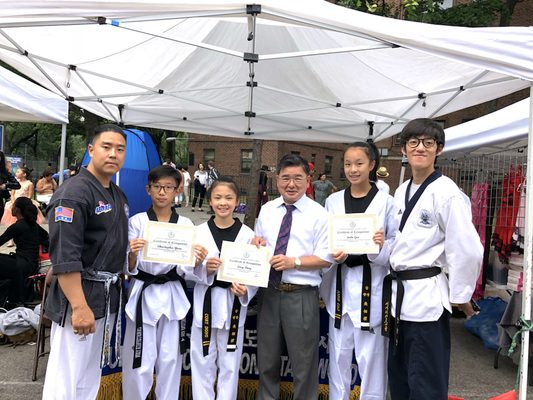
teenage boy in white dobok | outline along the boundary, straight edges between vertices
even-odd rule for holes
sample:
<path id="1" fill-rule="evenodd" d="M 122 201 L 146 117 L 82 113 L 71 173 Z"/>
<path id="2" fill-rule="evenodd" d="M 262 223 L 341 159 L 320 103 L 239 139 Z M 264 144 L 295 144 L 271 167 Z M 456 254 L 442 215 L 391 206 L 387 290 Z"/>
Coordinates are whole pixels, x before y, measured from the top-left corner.
<path id="1" fill-rule="evenodd" d="M 431 119 L 415 119 L 405 126 L 400 136 L 402 151 L 407 158 L 412 171 L 412 178 L 400 186 L 395 192 L 396 216 L 399 227 L 390 257 L 391 273 L 384 279 L 383 309 L 384 319 L 382 327 L 383 333 L 390 336 L 388 370 L 392 400 L 447 400 L 450 355 L 450 327 L 451 303 L 465 304 L 469 302 L 475 287 L 481 263 L 483 250 L 479 237 L 471 221 L 469 210 L 460 190 L 454 182 L 435 169 L 435 160 L 442 152 L 445 140 L 443 128 Z M 446 265 L 448 272 L 448 278 L 443 271 Z"/>

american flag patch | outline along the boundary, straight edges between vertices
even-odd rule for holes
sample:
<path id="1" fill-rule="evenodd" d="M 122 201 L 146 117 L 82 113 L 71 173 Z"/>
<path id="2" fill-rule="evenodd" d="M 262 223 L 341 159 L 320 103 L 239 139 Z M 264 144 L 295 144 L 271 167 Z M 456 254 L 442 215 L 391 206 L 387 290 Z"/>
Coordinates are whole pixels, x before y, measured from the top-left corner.
<path id="1" fill-rule="evenodd" d="M 74 210 L 72 208 L 62 207 L 64 206 L 59 206 L 54 209 L 55 215 L 55 222 L 63 222 L 72 223 L 73 219 Z"/>

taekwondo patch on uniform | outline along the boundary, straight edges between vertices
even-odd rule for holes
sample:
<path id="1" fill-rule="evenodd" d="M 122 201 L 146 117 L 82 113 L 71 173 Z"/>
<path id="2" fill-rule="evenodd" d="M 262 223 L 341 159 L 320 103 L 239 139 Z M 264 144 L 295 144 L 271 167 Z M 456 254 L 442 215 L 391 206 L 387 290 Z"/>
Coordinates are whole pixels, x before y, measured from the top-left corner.
<path id="1" fill-rule="evenodd" d="M 99 201 L 98 204 L 99 204 L 95 209 L 95 213 L 98 215 L 104 213 L 106 213 L 112 210 L 112 207 L 110 203 L 106 204 L 102 201 Z"/>
<path id="2" fill-rule="evenodd" d="M 54 213 L 54 221 L 57 222 L 63 222 L 72 223 L 73 219 L 74 209 L 66 207 L 60 206 L 59 206 L 55 208 Z"/>
<path id="3" fill-rule="evenodd" d="M 418 224 L 419 226 L 428 227 L 432 226 L 433 225 L 432 222 L 431 213 L 427 210 L 422 209 L 420 212 L 419 217 L 420 218 Z"/>

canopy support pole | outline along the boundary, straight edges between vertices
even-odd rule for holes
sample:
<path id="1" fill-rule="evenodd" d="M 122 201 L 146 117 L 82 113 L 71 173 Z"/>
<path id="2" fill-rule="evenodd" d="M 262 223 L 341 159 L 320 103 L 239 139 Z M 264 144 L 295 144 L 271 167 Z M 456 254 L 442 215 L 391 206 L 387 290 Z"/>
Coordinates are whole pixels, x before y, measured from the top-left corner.
<path id="1" fill-rule="evenodd" d="M 61 127 L 61 145 L 60 150 L 59 171 L 59 185 L 61 185 L 64 180 L 65 158 L 66 143 L 67 139 L 66 130 L 66 124 L 62 124 Z"/>
<path id="2" fill-rule="evenodd" d="M 524 241 L 524 256 L 522 310 L 521 319 L 531 324 L 532 270 L 533 225 L 530 216 L 533 215 L 533 190 L 526 190 L 525 230 Z M 519 400 L 526 400 L 527 396 L 528 378 L 529 350 L 529 340 L 530 334 L 529 330 L 524 330 L 521 337 L 519 396 Z M 526 183 L 530 185 L 533 181 L 530 165 L 533 159 L 533 82 L 530 82 L 530 89 L 529 126 L 527 159 L 528 165 L 526 172 Z"/>

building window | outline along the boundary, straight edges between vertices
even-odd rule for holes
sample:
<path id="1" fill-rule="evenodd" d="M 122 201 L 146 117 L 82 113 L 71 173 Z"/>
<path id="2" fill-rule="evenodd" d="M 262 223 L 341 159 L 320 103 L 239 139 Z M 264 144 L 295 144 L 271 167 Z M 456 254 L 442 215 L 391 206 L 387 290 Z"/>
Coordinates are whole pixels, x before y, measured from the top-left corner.
<path id="1" fill-rule="evenodd" d="M 331 175 L 332 171 L 333 157 L 331 156 L 325 156 L 324 169 L 324 173 L 327 175 Z"/>
<path id="2" fill-rule="evenodd" d="M 194 153 L 189 153 L 188 160 L 188 165 L 190 166 L 194 166 L 195 164 L 195 157 Z"/>
<path id="3" fill-rule="evenodd" d="M 253 156 L 253 150 L 251 149 L 241 149 L 241 173 L 245 174 L 249 174 L 251 171 L 252 162 Z"/>
<path id="4" fill-rule="evenodd" d="M 203 152 L 203 161 L 206 163 L 211 160 L 215 161 L 215 149 L 204 149 Z"/>
<path id="5" fill-rule="evenodd" d="M 393 145 L 396 146 L 401 146 L 401 136 L 402 135 L 398 134 L 394 136 Z"/>
<path id="6" fill-rule="evenodd" d="M 389 154 L 389 149 L 387 148 L 378 148 L 378 150 L 380 157 L 387 157 Z"/>
<path id="7" fill-rule="evenodd" d="M 294 155 L 300 155 L 301 154 L 300 151 L 291 151 L 291 154 Z"/>
<path id="8" fill-rule="evenodd" d="M 311 154 L 311 158 L 310 161 L 314 164 L 316 164 L 316 154 Z"/>

